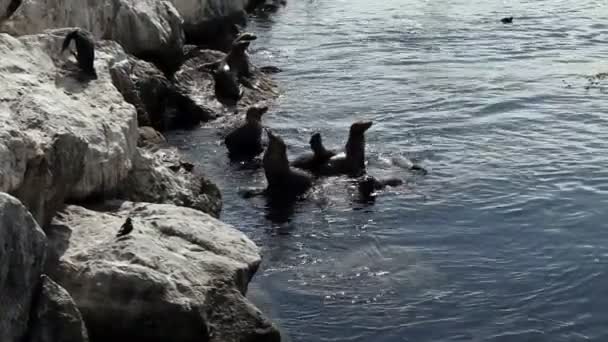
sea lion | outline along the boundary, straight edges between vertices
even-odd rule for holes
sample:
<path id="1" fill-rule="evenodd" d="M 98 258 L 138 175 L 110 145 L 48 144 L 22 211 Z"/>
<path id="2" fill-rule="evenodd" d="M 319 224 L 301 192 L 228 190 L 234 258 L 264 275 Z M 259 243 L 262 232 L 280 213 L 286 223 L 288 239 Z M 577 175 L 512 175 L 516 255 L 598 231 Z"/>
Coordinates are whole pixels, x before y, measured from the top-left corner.
<path id="1" fill-rule="evenodd" d="M 247 110 L 245 123 L 228 134 L 224 140 L 229 152 L 230 159 L 239 158 L 252 158 L 259 154 L 263 151 L 262 140 L 263 127 L 261 122 L 261 118 L 268 110 L 268 106 L 252 106 Z"/>
<path id="2" fill-rule="evenodd" d="M 96 80 L 97 76 L 94 66 L 95 53 L 94 52 L 95 44 L 91 33 L 82 29 L 77 29 L 68 33 L 65 38 L 62 45 L 62 54 L 68 47 L 73 39 L 75 42 L 77 52 L 75 55 L 79 66 L 82 71 Z"/>
<path id="3" fill-rule="evenodd" d="M 250 33 L 242 33 L 233 43 L 232 48 L 229 52 L 224 58 L 224 62 L 228 64 L 229 68 L 234 71 L 239 79 L 240 80 L 251 77 L 251 70 L 250 66 L 249 57 L 246 51 L 250 44 L 251 40 L 258 38 Z"/>
<path id="4" fill-rule="evenodd" d="M 369 199 L 374 197 L 376 191 L 381 190 L 388 186 L 395 187 L 403 184 L 405 182 L 403 180 L 396 178 L 392 178 L 378 179 L 372 176 L 367 175 L 358 180 L 358 188 L 359 192 L 363 198 Z"/>
<path id="5" fill-rule="evenodd" d="M 323 146 L 322 138 L 320 133 L 314 133 L 311 137 L 309 141 L 312 153 L 308 153 L 299 157 L 292 161 L 291 166 L 312 172 L 313 174 L 317 174 L 321 166 L 329 161 L 332 157 L 336 155 L 335 151 L 328 150 Z"/>
<path id="6" fill-rule="evenodd" d="M 506 17 L 501 19 L 501 22 L 504 24 L 511 24 L 513 22 L 513 18 L 512 16 L 510 17 Z"/>
<path id="7" fill-rule="evenodd" d="M 244 94 L 239 82 L 236 73 L 232 71 L 227 63 L 222 62 L 211 72 L 214 80 L 214 90 L 217 100 L 227 107 L 235 110 L 238 102 Z M 207 65 L 212 68 L 214 65 Z"/>
<path id="8" fill-rule="evenodd" d="M 344 154 L 334 156 L 328 161 L 320 167 L 319 171 L 321 175 L 329 176 L 336 175 L 345 174 L 352 177 L 357 177 L 365 173 L 365 133 L 372 125 L 372 121 L 359 121 L 352 124 L 349 131 L 349 137 L 345 146 Z"/>
<path id="9" fill-rule="evenodd" d="M 267 130 L 269 144 L 263 156 L 263 165 L 267 182 L 266 194 L 272 199 L 279 199 L 292 200 L 306 193 L 312 187 L 312 176 L 302 171 L 290 168 L 286 150 L 286 145 L 281 137 L 273 134 L 270 130 Z"/>
<path id="10" fill-rule="evenodd" d="M 117 238 L 120 237 L 127 235 L 132 232 L 133 228 L 132 221 L 130 217 L 127 217 L 127 218 L 125 222 L 121 227 L 119 231 L 116 236 Z"/>

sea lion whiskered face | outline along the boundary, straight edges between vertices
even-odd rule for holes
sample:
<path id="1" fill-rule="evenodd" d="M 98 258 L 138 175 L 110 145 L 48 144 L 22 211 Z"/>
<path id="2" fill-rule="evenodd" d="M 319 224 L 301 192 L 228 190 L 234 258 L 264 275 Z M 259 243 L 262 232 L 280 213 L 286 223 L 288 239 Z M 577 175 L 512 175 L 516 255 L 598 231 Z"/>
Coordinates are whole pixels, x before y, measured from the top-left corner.
<path id="1" fill-rule="evenodd" d="M 350 134 L 362 134 L 366 132 L 372 125 L 373 123 L 370 121 L 359 121 L 354 123 L 353 123 L 350 128 Z"/>
<path id="2" fill-rule="evenodd" d="M 246 120 L 249 122 L 259 122 L 261 121 L 261 117 L 268 111 L 268 106 L 251 106 L 247 111 L 246 116 Z"/>

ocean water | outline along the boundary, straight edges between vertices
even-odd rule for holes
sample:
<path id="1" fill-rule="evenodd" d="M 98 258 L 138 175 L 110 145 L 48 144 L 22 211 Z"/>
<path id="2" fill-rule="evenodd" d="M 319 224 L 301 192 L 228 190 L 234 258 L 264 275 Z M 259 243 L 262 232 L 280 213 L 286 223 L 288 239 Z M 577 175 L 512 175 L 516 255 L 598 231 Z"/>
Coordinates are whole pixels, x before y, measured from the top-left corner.
<path id="1" fill-rule="evenodd" d="M 296 205 L 288 220 L 267 209 L 262 198 L 242 199 L 237 188 L 265 185 L 263 171 L 230 164 L 216 129 L 206 127 L 170 136 L 220 186 L 225 200 L 222 219 L 242 230 L 263 249 L 264 263 L 250 286 L 250 296 L 280 327 L 286 341 L 302 342 L 321 341 L 515 341 L 608 341 L 608 82 L 601 73 L 608 72 L 608 2 L 545 0 L 526 1 L 404 0 L 293 0 L 278 14 L 253 20 L 248 29 L 260 36 L 250 49 L 258 65 L 276 65 L 284 70 L 275 76 L 283 92 L 263 121 L 288 142 L 290 158 L 308 150 L 309 135 L 321 131 L 327 146 L 338 148 L 344 144 L 350 123 L 363 118 L 375 122 L 367 134 L 368 170 L 371 175 L 402 177 L 407 184 L 381 192 L 374 203 L 359 203 L 351 181 L 341 177 L 318 180 L 311 198 Z M 413 174 L 401 165 L 408 159 L 420 163 L 430 172 L 425 176 Z M 514 15 L 513 25 L 501 25 L 499 19 Z"/>

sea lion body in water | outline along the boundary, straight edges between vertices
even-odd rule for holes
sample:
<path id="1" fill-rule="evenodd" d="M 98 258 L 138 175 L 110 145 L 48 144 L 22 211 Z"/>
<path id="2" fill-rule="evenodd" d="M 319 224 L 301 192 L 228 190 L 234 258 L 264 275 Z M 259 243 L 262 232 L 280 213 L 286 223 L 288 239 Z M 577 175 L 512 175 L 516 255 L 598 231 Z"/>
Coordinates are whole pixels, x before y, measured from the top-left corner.
<path id="1" fill-rule="evenodd" d="M 358 189 L 361 196 L 366 199 L 369 199 L 374 197 L 376 191 L 381 190 L 388 186 L 395 187 L 403 184 L 405 182 L 401 179 L 395 178 L 390 178 L 378 179 L 372 176 L 367 175 L 358 180 Z"/>
<path id="2" fill-rule="evenodd" d="M 507 18 L 502 18 L 501 21 L 503 24 L 511 24 L 513 21 L 513 17 L 505 17 Z"/>
<path id="3" fill-rule="evenodd" d="M 335 151 L 328 150 L 323 146 L 322 138 L 320 133 L 314 133 L 311 137 L 309 141 L 312 153 L 308 153 L 299 157 L 292 161 L 291 166 L 301 169 L 309 171 L 315 174 L 318 173 L 321 166 L 329 161 L 332 157 L 336 155 Z"/>
<path id="4" fill-rule="evenodd" d="M 259 154 L 263 151 L 262 140 L 263 127 L 261 121 L 262 115 L 266 113 L 269 108 L 266 106 L 252 106 L 247 110 L 245 123 L 228 134 L 224 140 L 229 152 L 230 159 L 239 158 L 252 158 Z"/>
<path id="5" fill-rule="evenodd" d="M 265 152 L 263 159 L 264 170 L 268 185 L 265 193 L 273 199 L 284 199 L 289 200 L 297 198 L 307 192 L 312 187 L 312 177 L 303 171 L 292 169 L 289 164 L 286 149 L 286 145 L 280 137 L 275 135 L 269 130 L 267 130 L 269 144 Z"/>
<path id="6" fill-rule="evenodd" d="M 94 66 L 95 52 L 94 53 L 95 44 L 91 34 L 83 29 L 77 29 L 68 33 L 65 38 L 62 45 L 62 54 L 68 47 L 73 39 L 75 42 L 77 52 L 76 57 L 79 66 L 81 70 L 96 80 L 97 76 Z"/>
<path id="7" fill-rule="evenodd" d="M 320 175 L 330 176 L 335 175 L 345 174 L 352 177 L 358 177 L 365 173 L 365 133 L 372 125 L 372 121 L 357 121 L 350 126 L 349 137 L 345 146 L 345 153 L 333 157 L 319 168 Z"/>

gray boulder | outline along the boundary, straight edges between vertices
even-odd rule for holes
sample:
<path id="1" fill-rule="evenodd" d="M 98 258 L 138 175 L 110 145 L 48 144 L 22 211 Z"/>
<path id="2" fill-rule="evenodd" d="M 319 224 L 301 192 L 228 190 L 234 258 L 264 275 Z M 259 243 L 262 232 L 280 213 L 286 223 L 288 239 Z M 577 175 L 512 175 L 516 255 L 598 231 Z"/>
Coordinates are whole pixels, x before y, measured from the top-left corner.
<path id="1" fill-rule="evenodd" d="M 16 36 L 36 34 L 45 30 L 66 27 L 78 27 L 88 30 L 98 39 L 109 39 L 119 42 L 127 52 L 138 56 L 170 62 L 180 55 L 184 42 L 184 36 L 182 26 L 182 18 L 170 2 L 157 0 L 104 0 L 84 2 L 80 0 L 23 0 L 23 2 L 10 19 L 3 23 L 0 30 Z"/>
<path id="2" fill-rule="evenodd" d="M 88 334 L 80 313 L 69 293 L 47 276 L 43 275 L 41 279 L 40 293 L 38 294 L 32 314 L 32 320 L 30 323 L 28 342 L 88 342 Z"/>
<path id="3" fill-rule="evenodd" d="M 139 149 L 134 161 L 133 169 L 121 187 L 120 198 L 135 202 L 166 203 L 193 208 L 209 214 L 218 218 L 222 207 L 222 199 L 220 191 L 217 186 L 208 180 L 197 170 L 192 170 L 194 166 L 183 161 L 176 148 L 165 147 L 160 149 Z"/>
<path id="4" fill-rule="evenodd" d="M 255 341 L 280 341 L 278 331 L 245 297 L 248 284 L 260 263 L 259 249 L 244 234 L 200 211 L 168 205 L 122 202 L 108 202 L 103 207 L 95 208 L 106 212 L 98 212 L 71 205 L 57 216 L 48 229 L 52 262 L 56 267 L 50 271 L 53 278 L 70 292 L 84 317 L 92 340 L 199 342 L 204 341 L 224 342 Z M 133 232 L 118 239 L 115 235 L 128 216 L 132 219 Z"/>
<path id="5" fill-rule="evenodd" d="M 0 340 L 4 342 L 21 342 L 27 332 L 32 302 L 38 287 L 40 276 L 44 265 L 47 247 L 45 234 L 40 228 L 24 206 L 15 198 L 5 193 L 0 193 Z"/>

